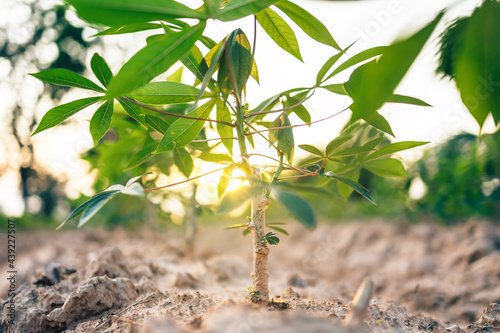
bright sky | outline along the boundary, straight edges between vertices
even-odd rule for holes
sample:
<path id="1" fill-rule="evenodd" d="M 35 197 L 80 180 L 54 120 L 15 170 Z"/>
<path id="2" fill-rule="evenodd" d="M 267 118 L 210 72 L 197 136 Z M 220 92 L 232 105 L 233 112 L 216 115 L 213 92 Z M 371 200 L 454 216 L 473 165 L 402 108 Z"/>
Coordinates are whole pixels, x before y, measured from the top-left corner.
<path id="1" fill-rule="evenodd" d="M 395 0 L 373 1 L 346 2 L 320 1 L 296 1 L 325 24 L 342 48 L 357 41 L 347 54 L 352 55 L 370 47 L 389 44 L 399 36 L 412 33 L 428 22 L 444 7 L 451 6 L 432 39 L 398 88 L 396 92 L 420 98 L 435 107 L 427 108 L 396 104 L 384 106 L 381 112 L 389 121 L 396 136 L 395 141 L 412 140 L 429 141 L 433 144 L 440 143 L 448 137 L 461 131 L 478 132 L 479 128 L 463 105 L 453 83 L 446 79 L 442 80 L 435 75 L 437 44 L 436 38 L 446 23 L 455 17 L 468 14 L 481 1 L 477 0 L 452 0 L 430 1 Z M 258 27 L 258 37 L 256 57 L 260 78 L 260 86 L 250 79 L 247 89 L 247 101 L 252 109 L 265 99 L 289 88 L 313 85 L 318 71 L 326 60 L 338 51 L 312 40 L 291 23 L 297 35 L 304 63 L 299 61 L 281 49 Z M 93 176 L 87 174 L 87 166 L 77 156 L 92 146 L 88 126 L 93 110 L 86 110 L 76 115 L 74 121 L 68 125 L 37 134 L 32 140 L 35 144 L 37 156 L 50 170 L 64 178 L 69 178 L 67 189 L 69 197 L 77 197 L 82 190 L 86 195 L 91 195 L 90 186 Z M 349 117 L 348 113 L 322 123 L 298 128 L 294 131 L 296 144 L 311 143 L 323 147 L 334 138 Z M 103 55 L 116 73 L 123 62 L 144 45 L 143 33 L 139 37 L 131 35 L 103 37 L 108 45 Z M 350 99 L 319 90 L 307 103 L 312 111 L 313 120 L 322 118 L 339 111 L 349 105 Z M 9 215 L 18 215 L 23 212 L 19 200 L 14 199 L 13 193 L 18 193 L 15 173 L 0 178 L 0 209 Z M 253 41 L 253 19 L 249 17 L 236 22 L 210 22 L 205 34 L 218 41 L 239 26 Z M 22 23 L 22 11 L 15 6 L 15 0 L 8 0 L 6 6 L 19 15 L 7 15 L 7 10 L 0 10 L 0 21 L 17 20 Z M 62 102 L 68 102 L 72 99 L 88 96 L 80 91 L 70 91 Z M 410 161 L 420 157 L 421 151 L 415 149 L 402 155 L 405 160 Z M 51 106 L 49 101 L 45 101 L 37 112 L 41 117 Z M 40 89 L 41 84 L 34 77 L 29 83 L 36 89 Z M 493 131 L 493 123 L 489 118 L 484 131 Z M 266 150 L 267 144 L 258 139 L 258 150 Z M 7 87 L 1 87 L 0 98 L 8 95 Z M 209 183 L 216 183 L 218 174 L 206 179 Z M 340 80 L 329 83 L 339 83 L 348 79 L 349 71 Z M 96 32 L 89 27 L 85 32 L 90 36 Z M 207 189 L 207 199 L 211 196 L 212 189 Z M 300 149 L 296 148 L 296 156 L 301 157 Z M 185 75 L 186 82 L 191 82 L 189 75 Z M 0 109 L 2 119 L 5 111 Z M 93 52 L 89 52 L 88 63 Z M 56 3 L 50 0 L 46 3 Z M 95 79 L 88 73 L 88 77 Z"/>

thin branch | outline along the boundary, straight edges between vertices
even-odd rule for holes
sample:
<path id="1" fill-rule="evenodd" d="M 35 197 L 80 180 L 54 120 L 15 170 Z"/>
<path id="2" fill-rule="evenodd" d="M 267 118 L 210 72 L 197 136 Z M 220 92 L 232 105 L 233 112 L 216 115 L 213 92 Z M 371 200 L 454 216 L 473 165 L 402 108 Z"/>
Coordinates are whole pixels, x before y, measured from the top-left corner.
<path id="1" fill-rule="evenodd" d="M 125 100 L 126 100 L 143 108 L 156 112 L 171 116 L 181 118 L 191 119 L 198 120 L 206 121 L 218 123 L 232 127 L 236 127 L 236 125 L 228 122 L 211 119 L 201 118 L 184 115 L 169 112 L 161 110 L 151 107 L 145 105 L 139 102 L 133 100 L 126 97 L 121 97 Z"/>
<path id="2" fill-rule="evenodd" d="M 150 188 L 142 190 L 145 192 L 149 192 L 166 188 L 181 184 L 197 179 L 216 172 L 219 171 L 226 169 L 228 167 L 222 167 L 224 168 L 219 168 L 198 176 L 190 178 L 186 180 L 175 183 L 169 184 L 167 185 L 154 188 Z"/>
<path id="3" fill-rule="evenodd" d="M 299 127 L 309 125 L 323 121 L 327 120 L 344 112 L 350 108 L 348 107 L 336 113 L 325 118 L 303 124 L 294 125 L 281 127 L 264 129 L 259 131 L 251 132 L 244 134 L 247 136 L 253 135 L 259 133 L 268 131 L 284 129 L 291 128 Z"/>
<path id="4" fill-rule="evenodd" d="M 280 109 L 277 110 L 263 111 L 251 113 L 246 114 L 244 117 L 247 118 L 263 114 L 268 114 L 273 113 L 282 112 L 293 109 L 303 104 L 309 99 L 313 96 L 314 93 L 313 91 L 313 94 L 312 94 L 308 96 L 303 100 L 294 105 Z"/>
<path id="5" fill-rule="evenodd" d="M 194 140 L 190 142 L 193 143 L 198 143 L 207 142 L 217 140 L 231 139 L 236 140 L 238 139 L 235 137 L 220 137 L 218 138 L 214 138 L 202 140 Z"/>
<path id="6" fill-rule="evenodd" d="M 257 133 L 265 140 L 278 152 L 280 151 L 275 145 L 274 143 L 273 143 L 267 138 L 262 134 L 261 133 Z M 250 128 L 257 132 L 258 132 L 257 129 L 247 122 L 245 121 L 243 122 Z"/>
<path id="7" fill-rule="evenodd" d="M 314 173 L 310 172 L 300 169 L 294 167 L 284 162 L 282 162 L 279 160 L 269 156 L 257 153 L 252 153 L 248 155 L 251 156 L 258 156 L 265 157 L 269 159 L 273 160 L 286 166 L 293 170 L 300 172 L 307 175 L 314 175 Z"/>

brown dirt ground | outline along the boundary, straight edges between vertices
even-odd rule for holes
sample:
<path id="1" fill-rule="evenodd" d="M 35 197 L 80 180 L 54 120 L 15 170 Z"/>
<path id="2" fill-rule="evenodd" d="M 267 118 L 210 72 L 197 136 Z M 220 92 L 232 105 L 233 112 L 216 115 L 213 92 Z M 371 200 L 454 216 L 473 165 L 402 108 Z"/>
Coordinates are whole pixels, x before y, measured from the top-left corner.
<path id="1" fill-rule="evenodd" d="M 251 284 L 251 239 L 242 237 L 240 232 L 235 230 L 223 231 L 221 226 L 206 227 L 200 235 L 195 255 L 188 257 L 184 251 L 183 237 L 177 232 L 160 232 L 146 229 L 134 233 L 117 229 L 112 232 L 91 230 L 21 233 L 17 235 L 17 286 L 34 281 L 15 297 L 15 325 L 9 324 L 9 310 L 6 304 L 1 313 L 2 319 L 0 332 L 290 332 L 500 332 L 500 226 L 479 221 L 447 228 L 427 224 L 411 225 L 373 221 L 321 226 L 311 233 L 296 224 L 288 227 L 291 236 L 281 236 L 281 244 L 271 249 L 270 266 L 270 291 L 278 302 L 272 306 L 259 306 L 246 301 L 247 289 Z M 354 328 L 346 328 L 343 323 L 356 289 L 364 277 L 370 277 L 376 285 L 364 324 Z M 0 283 L 0 296 L 6 301 L 9 285 L 5 278 Z M 0 256 L 2 273 L 7 271 L 6 258 Z"/>

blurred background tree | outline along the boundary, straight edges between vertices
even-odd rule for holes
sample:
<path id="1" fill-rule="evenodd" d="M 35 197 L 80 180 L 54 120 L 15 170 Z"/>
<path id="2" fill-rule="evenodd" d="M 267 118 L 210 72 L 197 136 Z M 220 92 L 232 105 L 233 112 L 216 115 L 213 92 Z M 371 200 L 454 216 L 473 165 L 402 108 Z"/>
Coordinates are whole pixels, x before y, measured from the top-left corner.
<path id="1" fill-rule="evenodd" d="M 18 181 L 26 215 L 34 214 L 49 222 L 59 204 L 66 202 L 63 184 L 42 165 L 38 161 L 30 137 L 37 122 L 35 111 L 42 99 L 48 98 L 57 104 L 67 91 L 67 87 L 45 84 L 42 89 L 37 89 L 27 84 L 28 78 L 25 72 L 36 72 L 40 70 L 54 68 L 63 68 L 83 74 L 88 50 L 97 40 L 88 41 L 84 37 L 83 28 L 72 25 L 67 18 L 67 10 L 62 6 L 44 5 L 39 1 L 22 0 L 15 3 L 16 20 L 5 22 L 0 26 L 0 62 L 3 74 L 0 78 L 0 85 L 4 93 L 8 93 L 4 121 L 11 123 L 0 139 L 7 158 L 0 166 L 0 174 L 4 175 L 9 171 L 18 173 Z"/>

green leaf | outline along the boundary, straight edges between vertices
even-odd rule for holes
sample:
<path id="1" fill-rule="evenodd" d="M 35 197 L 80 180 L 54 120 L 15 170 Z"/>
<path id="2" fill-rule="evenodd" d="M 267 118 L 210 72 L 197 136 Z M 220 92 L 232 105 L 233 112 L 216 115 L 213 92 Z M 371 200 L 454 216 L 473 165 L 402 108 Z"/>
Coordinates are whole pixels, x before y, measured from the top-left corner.
<path id="1" fill-rule="evenodd" d="M 199 93 L 197 99 L 195 103 L 197 103 L 200 98 L 208 85 L 211 81 L 214 73 L 219 66 L 219 61 L 225 49 L 224 44 L 225 40 L 221 41 L 215 47 L 210 50 L 204 58 L 204 60 L 208 68 L 203 78 Z"/>
<path id="2" fill-rule="evenodd" d="M 231 120 L 231 115 L 229 109 L 225 103 L 220 99 L 218 98 L 216 108 L 216 119 L 219 121 L 223 121 L 231 123 L 232 119 Z M 234 131 L 232 127 L 219 123 L 218 122 L 216 126 L 218 134 L 222 137 L 233 137 Z M 222 142 L 231 155 L 233 152 L 233 139 L 222 139 Z"/>
<path id="3" fill-rule="evenodd" d="M 225 192 L 229 183 L 231 179 L 232 171 L 233 173 L 234 168 L 232 165 L 224 170 L 219 181 L 217 188 L 218 197 L 220 198 Z"/>
<path id="4" fill-rule="evenodd" d="M 234 163 L 232 157 L 226 154 L 208 153 L 203 153 L 198 156 L 198 158 L 204 161 L 217 163 L 226 162 L 230 163 Z"/>
<path id="5" fill-rule="evenodd" d="M 200 90 L 189 85 L 176 82 L 163 81 L 161 82 L 152 82 L 127 94 L 131 97 L 143 103 L 152 104 L 171 104 L 191 102 L 197 100 Z M 205 98 L 210 97 L 212 94 L 206 93 L 199 97 Z"/>
<path id="6" fill-rule="evenodd" d="M 193 170 L 193 161 L 189 152 L 184 148 L 177 148 L 173 150 L 173 153 L 174 163 L 185 177 L 188 178 Z"/>
<path id="7" fill-rule="evenodd" d="M 121 26 L 152 21 L 165 20 L 176 18 L 183 18 L 208 19 L 205 13 L 191 9 L 173 0 L 108 0 L 104 1 L 100 0 L 67 0 L 67 2 L 75 8 L 79 17 L 89 22 L 109 26 Z"/>
<path id="8" fill-rule="evenodd" d="M 491 113 L 496 124 L 500 124 L 500 66 L 499 62 L 500 56 L 500 45 L 498 41 L 498 31 L 500 31 L 500 7 L 497 1 L 487 0 L 477 9 L 473 13 L 466 24 L 465 30 L 458 38 L 461 45 L 454 51 L 456 59 L 454 66 L 456 73 L 455 79 L 463 102 L 480 127 L 484 125 L 487 115 Z"/>
<path id="9" fill-rule="evenodd" d="M 368 190 L 362 186 L 362 185 L 357 182 L 342 176 L 335 174 L 334 173 L 330 171 L 325 173 L 325 176 L 335 179 L 350 187 L 368 200 L 374 204 L 376 204 L 375 203 L 369 194 Z"/>
<path id="10" fill-rule="evenodd" d="M 370 171 L 376 175 L 383 177 L 408 177 L 408 176 L 401 161 L 397 159 L 389 158 L 382 159 L 377 159 L 362 163 L 360 166 Z"/>
<path id="11" fill-rule="evenodd" d="M 109 83 L 113 76 L 113 75 L 108 65 L 104 59 L 97 53 L 95 53 L 92 58 L 91 61 L 91 68 L 97 79 L 102 83 L 104 87 L 107 87 Z"/>
<path id="12" fill-rule="evenodd" d="M 293 112 L 305 123 L 307 123 L 311 122 L 311 117 L 308 111 L 304 105 L 304 104 L 299 104 L 303 101 L 307 98 L 308 91 L 307 93 L 307 91 L 293 96 L 287 96 L 284 105 L 287 108 L 297 105 L 297 106 L 292 109 L 286 111 L 287 115 Z"/>
<path id="13" fill-rule="evenodd" d="M 382 142 L 384 138 L 383 137 L 379 137 L 370 141 L 359 147 L 351 147 L 343 149 L 339 151 L 334 152 L 328 155 L 329 160 L 330 159 L 334 159 L 340 157 L 344 157 L 356 155 L 363 154 L 367 153 L 375 149 L 376 146 Z"/>
<path id="14" fill-rule="evenodd" d="M 340 195 L 345 199 L 343 200 L 347 200 L 352 193 L 353 189 L 353 188 L 340 181 L 337 182 L 337 187 Z M 360 168 L 356 168 L 355 170 L 349 173 L 343 174 L 343 177 L 351 180 L 357 182 L 359 178 L 360 174 Z"/>
<path id="15" fill-rule="evenodd" d="M 237 229 L 241 228 L 245 228 L 248 226 L 245 224 L 236 224 L 232 225 L 228 227 L 224 228 L 224 230 Z"/>
<path id="16" fill-rule="evenodd" d="M 289 236 L 289 233 L 284 229 L 279 227 L 273 226 L 268 224 L 267 226 L 271 229 L 275 230 L 287 236 Z"/>
<path id="17" fill-rule="evenodd" d="M 274 142 L 278 141 L 278 149 L 286 156 L 289 163 L 293 163 L 292 162 L 294 151 L 294 143 L 293 132 L 292 128 L 284 128 L 282 129 L 274 130 L 270 131 L 269 136 L 269 140 L 274 143 Z M 272 124 L 272 128 L 286 127 L 291 126 L 291 124 L 287 115 L 284 111 Z"/>
<path id="18" fill-rule="evenodd" d="M 70 87 L 74 87 L 92 90 L 100 92 L 105 92 L 105 90 L 94 83 L 90 80 L 76 73 L 66 69 L 59 68 L 55 69 L 50 69 L 36 73 L 29 74 L 32 76 L 44 82 L 50 83 L 52 84 Z"/>
<path id="19" fill-rule="evenodd" d="M 223 214 L 231 212 L 231 211 L 240 207 L 244 204 L 248 202 L 253 197 L 263 191 L 263 186 L 243 186 L 233 190 L 225 193 L 221 199 L 218 204 L 217 210 L 217 214 Z"/>
<path id="20" fill-rule="evenodd" d="M 158 145 L 156 152 L 158 153 L 182 147 L 188 144 L 196 138 L 205 124 L 206 120 L 198 120 L 183 118 L 179 118 L 170 126 Z M 216 101 L 214 98 L 205 104 L 187 114 L 187 116 L 205 119 L 207 119 Z"/>
<path id="21" fill-rule="evenodd" d="M 339 137 L 338 137 L 329 142 L 326 148 L 326 156 L 328 157 L 332 157 L 338 148 L 344 143 L 351 139 L 351 136 L 341 136 Z"/>
<path id="22" fill-rule="evenodd" d="M 120 191 L 114 191 L 112 192 L 102 192 L 95 195 L 72 211 L 70 215 L 59 225 L 57 229 L 59 229 L 67 222 L 73 218 L 81 214 L 87 207 L 93 203 L 98 201 L 104 198 L 105 199 L 110 197 L 119 192 Z"/>
<path id="23" fill-rule="evenodd" d="M 299 145 L 299 149 L 300 148 L 308 152 L 318 156 L 323 157 L 324 155 L 319 149 L 311 145 L 305 144 L 301 144 L 303 145 Z"/>
<path id="24" fill-rule="evenodd" d="M 231 0 L 217 13 L 215 18 L 224 21 L 231 21 L 239 19 L 249 15 L 254 14 L 270 6 L 279 0 Z"/>
<path id="25" fill-rule="evenodd" d="M 265 240 L 271 245 L 278 245 L 280 241 L 280 239 L 274 235 L 276 235 L 276 233 L 274 232 L 268 232 L 264 237 Z"/>
<path id="26" fill-rule="evenodd" d="M 408 141 L 402 141 L 404 142 L 400 142 L 392 143 L 381 148 L 377 151 L 367 156 L 365 160 L 370 160 L 391 155 L 397 152 L 409 149 L 423 145 L 427 144 L 430 142 Z"/>
<path id="27" fill-rule="evenodd" d="M 305 10 L 297 5 L 289 1 L 281 1 L 275 4 L 277 8 L 278 8 L 282 11 L 300 27 L 305 33 L 318 42 L 331 46 L 336 49 L 341 50 L 339 46 L 333 38 L 326 27 L 315 17 Z"/>
<path id="28" fill-rule="evenodd" d="M 269 98 L 262 102 L 254 109 L 249 112 L 249 114 L 256 113 L 258 112 L 271 110 L 279 101 L 279 99 L 281 96 L 281 94 L 277 94 Z"/>
<path id="29" fill-rule="evenodd" d="M 345 92 L 344 84 L 340 83 L 341 84 L 333 84 L 322 86 L 319 87 L 327 90 L 333 93 L 341 95 L 348 95 L 346 91 Z"/>
<path id="30" fill-rule="evenodd" d="M 117 194 L 120 193 L 120 190 L 113 191 L 106 191 L 104 195 L 98 196 L 100 197 L 95 196 L 96 199 L 91 202 L 85 209 L 80 219 L 78 224 L 78 228 L 82 227 L 85 224 L 108 202 Z"/>
<path id="31" fill-rule="evenodd" d="M 195 26 L 184 30 L 178 33 L 174 33 L 152 42 L 139 51 L 127 62 L 123 66 L 116 76 L 112 79 L 109 86 L 107 95 L 110 97 L 118 97 L 123 94 L 134 90 L 146 84 L 152 79 L 167 70 L 187 52 L 202 34 L 205 27 L 205 22 L 202 22 Z"/>
<path id="32" fill-rule="evenodd" d="M 146 115 L 145 118 L 146 123 L 148 127 L 152 129 L 157 131 L 162 134 L 166 134 L 165 133 L 169 126 L 168 123 L 159 117 L 148 115 Z"/>
<path id="33" fill-rule="evenodd" d="M 313 211 L 309 204 L 305 200 L 298 196 L 289 192 L 278 190 L 274 190 L 273 194 L 285 207 L 297 220 L 309 228 L 314 228 L 316 225 L 316 219 Z"/>
<path id="34" fill-rule="evenodd" d="M 99 101 L 101 97 L 91 97 L 77 100 L 72 102 L 55 107 L 48 111 L 43 117 L 34 133 L 31 135 L 34 135 L 40 132 L 55 126 L 61 123 L 65 120 L 79 111 Z"/>
<path id="35" fill-rule="evenodd" d="M 138 176 L 136 176 L 128 180 L 125 186 L 125 187 L 129 187 L 136 182 L 141 178 L 147 175 L 152 174 L 152 172 L 146 172 Z"/>
<path id="36" fill-rule="evenodd" d="M 362 62 L 378 56 L 384 53 L 388 48 L 387 46 L 377 46 L 379 47 L 374 47 L 363 51 L 355 55 L 348 59 L 337 68 L 329 75 L 325 81 L 329 80 L 331 78 L 341 72 L 353 66 Z"/>
<path id="37" fill-rule="evenodd" d="M 117 26 L 111 27 L 100 32 L 90 37 L 94 37 L 110 35 L 115 35 L 131 33 L 148 30 L 156 29 L 161 28 L 161 25 L 156 23 L 139 23 L 135 24 L 130 24 L 123 26 Z"/>
<path id="38" fill-rule="evenodd" d="M 218 81 L 221 92 L 224 94 L 226 100 L 230 92 L 236 90 L 235 92 L 239 97 L 251 73 L 253 62 L 250 44 L 246 36 L 241 29 L 236 29 L 227 37 L 226 48 L 221 60 L 218 75 Z"/>
<path id="39" fill-rule="evenodd" d="M 199 49 L 196 45 L 192 45 L 192 47 L 179 59 L 183 64 L 187 68 L 195 75 L 198 80 L 202 81 L 204 77 L 204 71 L 201 70 L 200 66 L 203 59 L 203 55 Z"/>
<path id="40" fill-rule="evenodd" d="M 392 44 L 377 61 L 372 61 L 357 68 L 352 74 L 348 82 L 344 84 L 345 88 L 349 95 L 354 101 L 350 108 L 353 113 L 353 120 L 362 119 L 377 128 L 392 135 L 393 134 L 388 123 L 377 111 L 393 94 L 395 89 L 406 73 L 430 36 L 443 14 L 441 12 L 436 18 L 425 27 L 407 39 Z"/>
<path id="41" fill-rule="evenodd" d="M 345 54 L 354 43 L 353 43 L 340 52 L 336 54 L 327 60 L 320 70 L 317 75 L 316 82 L 317 85 L 321 84 L 323 79 L 328 72 L 335 63 L 339 60 L 341 56 Z"/>
<path id="42" fill-rule="evenodd" d="M 180 83 L 182 83 L 182 79 L 183 71 L 184 67 L 179 67 L 176 71 L 167 77 L 166 81 Z"/>
<path id="43" fill-rule="evenodd" d="M 280 47 L 301 61 L 302 59 L 299 48 L 298 42 L 295 35 L 293 31 L 287 23 L 275 12 L 269 8 L 267 8 L 256 14 L 257 21 L 266 32 L 276 43 Z"/>
<path id="44" fill-rule="evenodd" d="M 386 101 L 389 103 L 399 103 L 415 105 L 420 106 L 431 106 L 431 105 L 417 98 L 412 97 L 398 94 L 394 94 Z M 344 87 L 344 84 L 332 84 L 321 86 L 319 87 L 329 91 L 336 94 L 343 95 L 348 95 Z"/>
<path id="45" fill-rule="evenodd" d="M 130 116 L 139 123 L 143 125 L 145 125 L 144 112 L 143 108 L 129 101 L 119 98 L 118 100 L 121 105 L 128 115 Z"/>
<path id="46" fill-rule="evenodd" d="M 409 104 L 413 105 L 430 107 L 431 105 L 417 98 L 412 97 L 403 95 L 393 94 L 386 102 L 397 103 Z"/>
<path id="47" fill-rule="evenodd" d="M 93 116 L 90 122 L 90 132 L 92 136 L 95 146 L 99 140 L 104 136 L 110 127 L 114 108 L 113 100 L 109 100 L 99 107 Z"/>
<path id="48" fill-rule="evenodd" d="M 156 149 L 159 143 L 155 142 L 149 142 L 151 143 L 146 143 L 139 151 L 132 156 L 129 162 L 126 170 L 133 168 L 147 161 L 152 155 Z"/>

